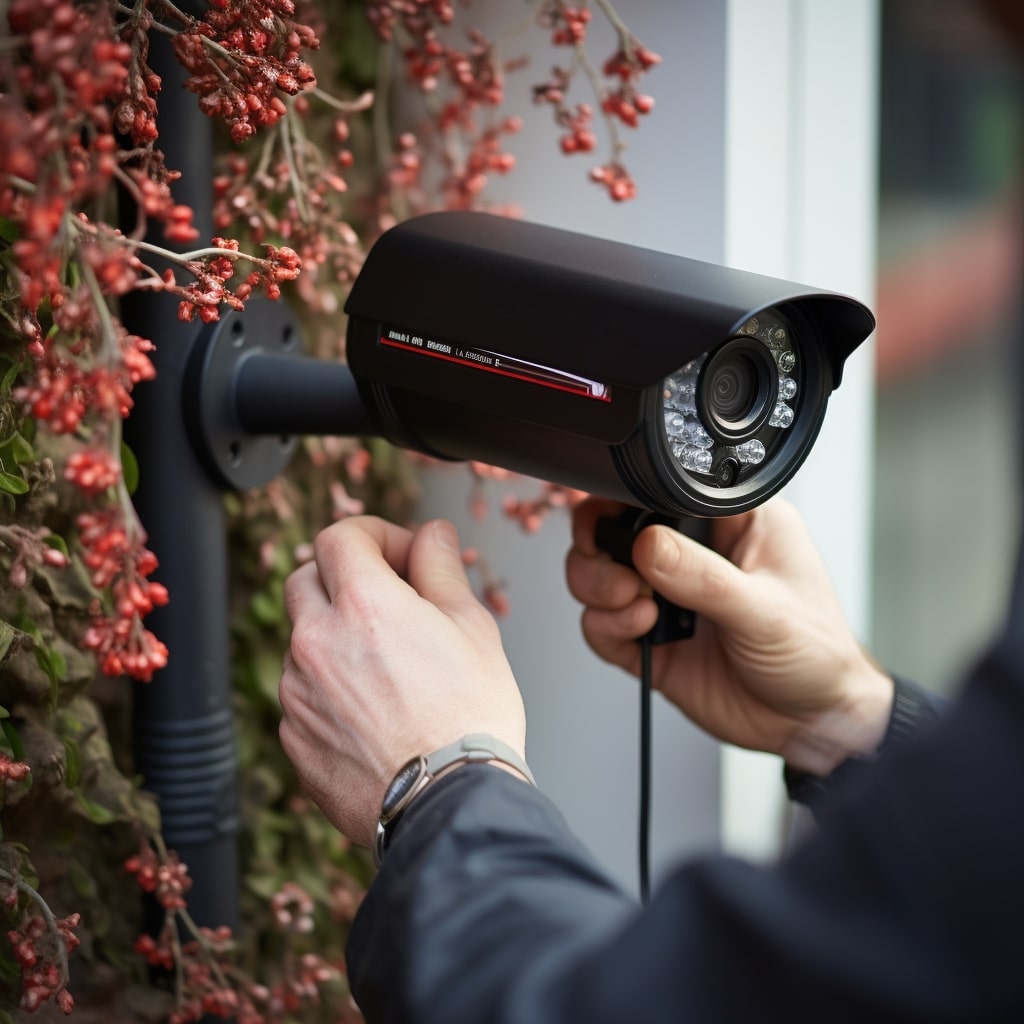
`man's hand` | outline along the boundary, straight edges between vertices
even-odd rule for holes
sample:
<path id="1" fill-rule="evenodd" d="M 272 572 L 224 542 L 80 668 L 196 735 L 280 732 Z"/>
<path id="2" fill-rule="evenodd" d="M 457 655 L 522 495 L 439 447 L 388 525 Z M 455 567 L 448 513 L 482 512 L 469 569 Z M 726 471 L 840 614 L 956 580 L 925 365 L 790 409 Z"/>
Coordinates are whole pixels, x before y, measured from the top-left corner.
<path id="1" fill-rule="evenodd" d="M 445 521 L 431 521 L 414 533 L 371 517 L 356 517 L 326 528 L 315 541 L 315 560 L 293 572 L 284 591 L 293 630 L 280 687 L 283 716 L 279 731 L 282 745 L 297 768 L 302 783 L 336 827 L 355 842 L 370 846 L 384 793 L 398 769 L 412 757 L 439 749 L 470 733 L 490 733 L 524 756 L 525 715 L 520 693 L 505 656 L 495 620 L 474 595 L 466 577 L 454 527 Z"/>
<path id="2" fill-rule="evenodd" d="M 860 647 L 847 624 L 824 567 L 795 508 L 777 499 L 743 515 L 715 519 L 712 528 L 712 551 L 666 526 L 648 526 L 635 540 L 632 555 L 637 572 L 616 563 L 594 546 L 597 517 L 621 512 L 621 505 L 591 498 L 573 511 L 573 546 L 566 561 L 569 590 L 586 606 L 581 622 L 587 642 L 601 658 L 639 675 L 641 637 L 657 618 L 651 590 L 699 614 L 694 638 L 654 648 L 653 685 L 697 724 L 720 739 L 744 747 L 781 754 L 793 767 L 823 775 L 851 754 L 874 751 L 885 734 L 894 686 Z"/>

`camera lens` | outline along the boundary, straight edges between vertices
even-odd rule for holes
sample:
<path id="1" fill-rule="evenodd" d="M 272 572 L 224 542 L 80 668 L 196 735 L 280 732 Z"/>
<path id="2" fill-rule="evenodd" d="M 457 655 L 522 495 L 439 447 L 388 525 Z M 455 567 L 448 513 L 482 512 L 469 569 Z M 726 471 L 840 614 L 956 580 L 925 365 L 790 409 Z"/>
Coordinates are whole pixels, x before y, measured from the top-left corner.
<path id="1" fill-rule="evenodd" d="M 702 370 L 697 389 L 697 404 L 703 420 L 711 433 L 726 441 L 733 443 L 752 437 L 765 424 L 776 403 L 778 384 L 773 357 L 762 343 L 746 338 L 736 338 L 728 341 L 709 357 Z"/>
<path id="2" fill-rule="evenodd" d="M 748 415 L 756 400 L 758 389 L 758 383 L 756 367 L 750 358 L 742 354 L 737 354 L 716 368 L 714 379 L 708 382 L 710 392 L 708 399 L 715 416 L 724 421 L 733 421 L 744 418 Z"/>

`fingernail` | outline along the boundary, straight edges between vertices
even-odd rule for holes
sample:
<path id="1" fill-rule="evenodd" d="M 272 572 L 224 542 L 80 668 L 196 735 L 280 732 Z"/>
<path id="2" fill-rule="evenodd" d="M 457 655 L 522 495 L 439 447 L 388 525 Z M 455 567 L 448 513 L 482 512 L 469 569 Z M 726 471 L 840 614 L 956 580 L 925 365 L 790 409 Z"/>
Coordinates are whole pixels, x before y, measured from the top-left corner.
<path id="1" fill-rule="evenodd" d="M 654 569 L 660 573 L 667 575 L 671 574 L 677 569 L 680 559 L 680 553 L 679 546 L 667 530 L 659 528 L 656 531 L 656 541 L 652 559 Z"/>
<path id="2" fill-rule="evenodd" d="M 439 519 L 434 522 L 434 531 L 435 537 L 439 545 L 461 557 L 461 550 L 458 535 L 454 526 L 449 520 Z"/>

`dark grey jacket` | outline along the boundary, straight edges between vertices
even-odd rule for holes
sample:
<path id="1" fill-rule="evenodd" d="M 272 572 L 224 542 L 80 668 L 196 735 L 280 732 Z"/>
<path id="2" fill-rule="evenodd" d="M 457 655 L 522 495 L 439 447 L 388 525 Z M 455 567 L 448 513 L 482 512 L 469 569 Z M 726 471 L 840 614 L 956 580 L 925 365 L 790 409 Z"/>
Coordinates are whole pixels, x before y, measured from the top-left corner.
<path id="1" fill-rule="evenodd" d="M 1024 1021 L 1024 667 L 1005 643 L 984 660 L 961 700 L 923 735 L 888 753 L 835 794 L 819 818 L 822 827 L 775 867 L 757 867 L 722 855 L 685 863 L 640 910 L 598 867 L 545 795 L 492 766 L 466 766 L 430 788 L 410 809 L 358 914 L 348 949 L 351 986 L 369 1022 L 427 1024 L 655 1024 L 659 1022 L 829 1021 L 855 1024 Z"/>

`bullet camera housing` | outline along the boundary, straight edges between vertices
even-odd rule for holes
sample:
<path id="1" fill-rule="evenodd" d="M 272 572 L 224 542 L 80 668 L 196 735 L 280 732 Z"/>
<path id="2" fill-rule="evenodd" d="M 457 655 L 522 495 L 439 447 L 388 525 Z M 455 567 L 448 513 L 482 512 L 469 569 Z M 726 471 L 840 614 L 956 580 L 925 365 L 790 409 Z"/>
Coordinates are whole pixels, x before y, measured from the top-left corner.
<path id="1" fill-rule="evenodd" d="M 830 393 L 839 385 L 845 359 L 872 331 L 875 321 L 866 307 L 849 297 L 641 248 L 487 214 L 447 212 L 413 218 L 386 232 L 373 246 L 348 299 L 347 359 L 361 398 L 387 438 L 401 446 L 444 459 L 483 461 L 670 515 L 720 516 L 740 513 L 766 500 L 789 480 L 814 445 Z"/>

